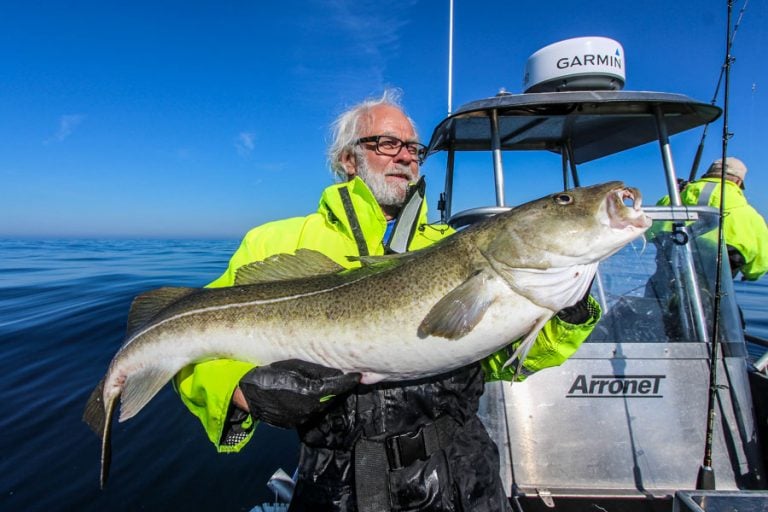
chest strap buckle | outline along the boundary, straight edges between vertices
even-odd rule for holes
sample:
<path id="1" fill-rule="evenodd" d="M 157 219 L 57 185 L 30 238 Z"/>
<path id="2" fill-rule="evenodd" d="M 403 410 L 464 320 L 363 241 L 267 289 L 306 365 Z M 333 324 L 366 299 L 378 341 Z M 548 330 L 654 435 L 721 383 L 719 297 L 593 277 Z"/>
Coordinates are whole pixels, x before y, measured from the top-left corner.
<path id="1" fill-rule="evenodd" d="M 425 460 L 435 452 L 449 443 L 458 425 L 451 417 L 445 415 L 433 422 L 421 425 L 416 431 L 390 436 L 385 439 L 385 447 L 390 469 L 398 469 L 409 466 L 418 460 Z"/>
<path id="2" fill-rule="evenodd" d="M 424 433 L 426 425 L 420 428 L 415 432 L 391 436 L 385 440 L 387 458 L 391 469 L 399 469 L 409 466 L 417 460 L 421 460 L 426 459 L 429 454 L 425 445 Z"/>

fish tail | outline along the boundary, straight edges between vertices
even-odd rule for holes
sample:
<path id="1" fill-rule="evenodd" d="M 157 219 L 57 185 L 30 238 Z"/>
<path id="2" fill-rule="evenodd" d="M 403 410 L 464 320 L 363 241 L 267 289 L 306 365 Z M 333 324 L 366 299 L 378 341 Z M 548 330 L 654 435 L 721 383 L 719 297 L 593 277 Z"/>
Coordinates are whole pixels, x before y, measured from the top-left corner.
<path id="1" fill-rule="evenodd" d="M 87 402 L 83 417 L 83 421 L 98 435 L 102 437 L 101 456 L 100 483 L 101 490 L 105 487 L 107 481 L 111 459 L 111 421 L 117 397 L 112 397 L 106 405 L 103 401 L 103 390 L 106 377 L 99 382 L 91 394 Z"/>
<path id="2" fill-rule="evenodd" d="M 83 416 L 83 420 L 102 439 L 100 485 L 102 489 L 105 487 L 109 473 L 111 458 L 111 423 L 119 399 L 122 404 L 119 421 L 124 421 L 136 415 L 175 374 L 180 369 L 175 366 L 147 368 L 137 372 L 126 378 L 119 387 L 119 392 L 104 398 L 104 388 L 107 376 L 102 379 L 91 394 L 87 402 Z"/>
<path id="3" fill-rule="evenodd" d="M 103 489 L 106 485 L 109 474 L 111 459 L 111 422 L 114 409 L 117 402 L 117 397 L 115 397 L 107 404 L 104 427 L 102 434 L 102 448 L 101 459 L 100 482 L 100 488 Z"/>
<path id="4" fill-rule="evenodd" d="M 103 390 L 106 378 L 105 376 L 98 384 L 91 393 L 87 402 L 82 419 L 97 435 L 101 435 L 103 431 L 105 419 L 105 411 L 103 403 Z"/>

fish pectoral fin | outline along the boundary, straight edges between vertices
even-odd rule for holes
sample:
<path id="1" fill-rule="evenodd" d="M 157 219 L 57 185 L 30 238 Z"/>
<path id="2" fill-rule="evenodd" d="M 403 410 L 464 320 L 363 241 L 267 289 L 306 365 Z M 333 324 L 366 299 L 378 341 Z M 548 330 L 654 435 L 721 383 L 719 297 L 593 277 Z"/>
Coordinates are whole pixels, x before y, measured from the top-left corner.
<path id="1" fill-rule="evenodd" d="M 121 403 L 119 421 L 122 422 L 127 420 L 139 413 L 144 407 L 160 390 L 178 372 L 179 368 L 166 366 L 155 366 L 142 369 L 132 374 L 126 378 L 121 395 Z"/>
<path id="2" fill-rule="evenodd" d="M 237 269 L 234 284 L 238 286 L 259 283 L 295 279 L 339 272 L 345 268 L 320 252 L 308 249 L 298 249 L 294 254 L 282 253 L 271 256 L 262 261 L 253 262 Z"/>
<path id="3" fill-rule="evenodd" d="M 480 322 L 488 308 L 497 297 L 488 284 L 492 278 L 483 272 L 477 272 L 463 283 L 447 294 L 434 305 L 420 324 L 418 330 L 418 337 L 423 338 L 430 336 L 438 336 L 450 339 L 459 339 L 467 334 Z"/>
<path id="4" fill-rule="evenodd" d="M 196 288 L 180 287 L 163 287 L 138 295 L 132 302 L 128 317 L 126 339 L 130 339 L 131 335 L 153 318 L 157 313 L 171 304 L 188 295 L 196 291 Z"/>

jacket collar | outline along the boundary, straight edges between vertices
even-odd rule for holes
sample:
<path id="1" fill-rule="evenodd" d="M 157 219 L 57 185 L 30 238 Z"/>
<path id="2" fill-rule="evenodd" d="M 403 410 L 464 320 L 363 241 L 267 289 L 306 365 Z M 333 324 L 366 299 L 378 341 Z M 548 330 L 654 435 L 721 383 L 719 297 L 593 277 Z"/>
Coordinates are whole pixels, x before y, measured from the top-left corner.
<path id="1" fill-rule="evenodd" d="M 387 222 L 377 202 L 369 188 L 357 175 L 352 180 L 327 187 L 322 193 L 319 204 L 318 212 L 341 227 L 345 235 L 354 240 L 354 235 L 351 222 L 346 212 L 339 189 L 346 188 L 348 192 L 355 215 L 367 245 L 369 254 L 382 254 L 382 241 L 386 228 Z M 426 201 L 423 201 L 419 213 L 419 224 L 425 224 L 427 220 L 427 208 Z"/>

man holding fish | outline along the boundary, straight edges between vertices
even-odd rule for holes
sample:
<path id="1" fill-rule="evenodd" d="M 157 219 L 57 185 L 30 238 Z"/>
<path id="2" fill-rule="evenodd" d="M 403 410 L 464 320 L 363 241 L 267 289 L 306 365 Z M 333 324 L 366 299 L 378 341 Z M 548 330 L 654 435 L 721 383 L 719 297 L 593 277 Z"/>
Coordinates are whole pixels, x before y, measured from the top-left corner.
<path id="1" fill-rule="evenodd" d="M 221 359 L 186 366 L 174 379 L 184 404 L 199 418 L 219 452 L 238 452 L 250 439 L 259 420 L 298 431 L 302 443 L 296 490 L 289 510 L 403 510 L 490 511 L 511 510 L 499 476 L 499 453 L 476 414 L 485 381 L 520 378 L 544 368 L 563 363 L 586 339 L 600 316 L 600 308 L 588 292 L 574 305 L 562 310 L 543 326 L 522 365 L 504 366 L 515 344 L 477 363 L 436 376 L 397 382 L 366 383 L 359 373 L 349 373 L 296 359 L 257 367 L 252 363 Z M 248 232 L 223 275 L 208 285 L 213 288 L 234 286 L 239 267 L 303 249 L 320 252 L 345 268 L 360 267 L 368 257 L 423 249 L 454 233 L 448 225 L 428 224 L 423 180 L 418 174 L 426 149 L 419 141 L 412 121 L 406 116 L 393 93 L 387 91 L 382 98 L 361 103 L 339 116 L 334 126 L 334 139 L 329 151 L 329 163 L 342 182 L 324 189 L 316 214 L 267 223 Z M 346 322 L 341 313 L 337 322 Z"/>

